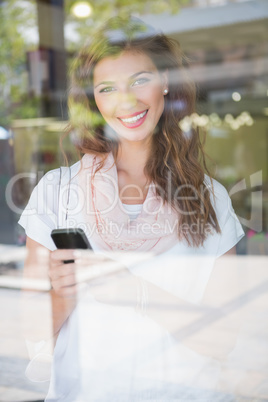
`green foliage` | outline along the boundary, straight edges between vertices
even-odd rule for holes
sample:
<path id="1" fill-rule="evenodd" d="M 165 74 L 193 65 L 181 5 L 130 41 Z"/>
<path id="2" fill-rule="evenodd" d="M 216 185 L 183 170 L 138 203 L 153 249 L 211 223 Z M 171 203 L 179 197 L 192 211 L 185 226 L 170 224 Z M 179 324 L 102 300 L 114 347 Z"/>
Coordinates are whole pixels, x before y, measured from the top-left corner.
<path id="1" fill-rule="evenodd" d="M 37 45 L 32 38 L 28 35 L 27 40 L 25 33 L 33 29 L 37 29 L 37 7 L 36 0 L 2 0 L 0 3 L 0 125 L 8 126 L 13 118 L 21 118 L 38 117 L 40 99 L 28 94 L 28 83 L 26 61 L 26 55 L 28 50 L 36 50 Z M 180 7 L 188 3 L 190 0 L 89 0 L 94 12 L 88 19 L 77 19 L 71 13 L 71 8 L 77 0 L 65 0 L 65 17 L 67 23 L 73 23 L 76 31 L 80 37 L 80 44 L 72 40 L 66 41 L 66 47 L 69 52 L 76 51 L 78 47 L 94 34 L 97 28 L 101 26 L 103 22 L 113 16 L 127 17 L 131 14 L 140 15 L 148 13 L 175 13 L 179 11 Z"/>
<path id="2" fill-rule="evenodd" d="M 8 126 L 13 118 L 35 117 L 37 113 L 35 109 L 36 100 L 27 96 L 26 57 L 26 51 L 31 49 L 32 45 L 26 42 L 23 32 L 26 28 L 36 26 L 35 1 L 28 1 L 8 0 L 0 2 L 0 100 L 0 125 L 4 126 Z"/>
<path id="3" fill-rule="evenodd" d="M 17 119 L 21 119 L 34 118 L 38 117 L 38 113 L 40 108 L 40 98 L 35 96 L 30 96 L 27 94 L 25 94 L 20 97 L 20 101 L 15 105 L 14 106 L 12 111 L 10 115 L 10 119 L 12 120 Z"/>
<path id="4" fill-rule="evenodd" d="M 80 37 L 80 43 L 73 41 L 67 43 L 69 50 L 75 50 L 86 40 L 91 37 L 94 33 L 105 21 L 114 16 L 127 17 L 131 15 L 155 14 L 166 13 L 173 14 L 179 12 L 180 8 L 188 3 L 191 0 L 90 0 L 89 2 L 93 11 L 90 17 L 83 19 L 78 19 L 72 15 L 71 10 L 72 7 L 78 0 L 65 0 L 66 21 L 75 24 L 76 30 Z"/>
<path id="5" fill-rule="evenodd" d="M 73 127 L 80 129 L 78 128 L 84 127 L 88 129 L 88 133 L 92 129 L 93 133 L 98 126 L 104 125 L 104 121 L 102 117 L 99 113 L 96 113 L 88 108 L 86 104 L 84 104 L 81 102 L 78 103 L 74 102 L 70 97 L 69 102 L 69 116 L 72 126 Z"/>

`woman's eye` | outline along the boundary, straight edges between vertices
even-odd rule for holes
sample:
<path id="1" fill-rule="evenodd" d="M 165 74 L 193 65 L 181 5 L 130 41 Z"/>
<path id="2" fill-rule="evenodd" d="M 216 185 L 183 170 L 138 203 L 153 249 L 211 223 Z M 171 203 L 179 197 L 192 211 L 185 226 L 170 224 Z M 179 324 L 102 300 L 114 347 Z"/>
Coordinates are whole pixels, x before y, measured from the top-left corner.
<path id="1" fill-rule="evenodd" d="M 116 89 L 113 87 L 106 87 L 102 89 L 101 88 L 100 93 L 108 93 L 113 91 Z"/>
<path id="2" fill-rule="evenodd" d="M 149 79 L 145 78 L 140 78 L 136 80 L 132 83 L 132 86 L 141 85 L 149 81 Z"/>

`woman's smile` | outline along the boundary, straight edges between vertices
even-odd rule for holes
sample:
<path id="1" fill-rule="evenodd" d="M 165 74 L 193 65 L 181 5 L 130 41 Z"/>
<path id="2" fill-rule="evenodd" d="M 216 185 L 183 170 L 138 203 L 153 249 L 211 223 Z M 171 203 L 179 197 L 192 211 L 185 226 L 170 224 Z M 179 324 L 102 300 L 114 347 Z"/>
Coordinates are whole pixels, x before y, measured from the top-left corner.
<path id="1" fill-rule="evenodd" d="M 121 140 L 138 141 L 148 140 L 152 136 L 164 109 L 164 96 L 163 92 L 167 85 L 167 78 L 166 73 L 159 72 L 152 60 L 145 53 L 132 51 L 125 51 L 114 57 L 107 57 L 100 61 L 95 67 L 93 76 L 94 84 L 94 93 L 96 104 L 100 112 L 107 123 L 115 132 Z"/>
<path id="2" fill-rule="evenodd" d="M 130 128 L 136 128 L 143 124 L 147 116 L 148 110 L 146 110 L 142 112 L 138 112 L 131 115 L 122 117 L 118 117 L 118 118 L 122 123 L 125 127 Z"/>

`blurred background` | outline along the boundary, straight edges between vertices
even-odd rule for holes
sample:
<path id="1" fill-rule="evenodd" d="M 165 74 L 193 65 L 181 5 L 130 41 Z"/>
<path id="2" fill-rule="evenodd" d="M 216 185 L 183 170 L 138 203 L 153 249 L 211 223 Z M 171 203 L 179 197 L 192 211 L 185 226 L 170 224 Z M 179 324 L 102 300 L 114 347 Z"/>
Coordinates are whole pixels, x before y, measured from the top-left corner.
<path id="1" fill-rule="evenodd" d="M 69 0 L 1 0 L 0 5 L 0 148 L 0 244 L 24 245 L 25 235 L 16 222 L 35 184 L 45 172 L 63 163 L 59 142 L 68 118 L 66 103 L 68 84 L 68 67 L 79 47 L 94 34 L 94 30 L 112 15 L 135 15 L 179 41 L 189 61 L 189 70 L 197 86 L 198 101 L 195 122 L 206 135 L 206 151 L 210 158 L 209 163 L 214 177 L 224 184 L 230 193 L 234 207 L 243 225 L 247 235 L 238 247 L 239 254 L 266 254 L 268 249 L 267 227 L 268 211 L 267 195 L 268 113 L 268 4 L 266 0 L 182 0 L 144 1 L 108 0 L 85 2 Z M 77 158 L 70 138 L 66 138 L 64 145 L 69 161 L 74 162 Z"/>
<path id="2" fill-rule="evenodd" d="M 0 288 L 19 289 L 19 284 L 11 279 L 20 277 L 23 267 L 22 258 L 26 236 L 17 222 L 33 188 L 44 173 L 64 163 L 59 143 L 68 119 L 67 103 L 68 79 L 68 68 L 76 52 L 84 42 L 92 37 L 96 28 L 113 15 L 135 15 L 179 41 L 189 61 L 189 71 L 197 86 L 197 114 L 191 117 L 191 122 L 199 126 L 202 136 L 206 136 L 205 149 L 210 158 L 209 163 L 213 176 L 223 184 L 229 192 L 236 212 L 246 233 L 237 250 L 239 255 L 263 256 L 268 254 L 268 179 L 267 175 L 268 131 L 268 0 L 95 0 L 85 1 L 63 0 L 0 0 Z M 78 160 L 70 137 L 64 139 L 64 148 L 70 163 Z M 7 310 L 2 320 L 8 320 L 12 312 Z M 5 303 L 10 294 L 0 293 Z M 11 373 L 16 364 L 9 361 Z M 20 400 L 9 395 L 6 400 Z M 8 299 L 12 310 L 14 300 Z"/>

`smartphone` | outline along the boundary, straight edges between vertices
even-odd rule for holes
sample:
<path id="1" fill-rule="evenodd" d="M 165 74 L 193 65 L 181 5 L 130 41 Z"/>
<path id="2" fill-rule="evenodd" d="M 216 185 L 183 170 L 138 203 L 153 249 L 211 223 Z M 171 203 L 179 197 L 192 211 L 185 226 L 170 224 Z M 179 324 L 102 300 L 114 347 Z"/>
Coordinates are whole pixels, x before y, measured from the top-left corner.
<path id="1" fill-rule="evenodd" d="M 65 229 L 56 229 L 52 230 L 51 234 L 52 240 L 53 238 L 54 243 L 58 249 L 89 249 L 93 250 L 83 230 L 79 228 L 67 228 Z M 66 263 L 72 263 L 75 261 L 73 260 L 67 260 L 63 262 Z"/>

